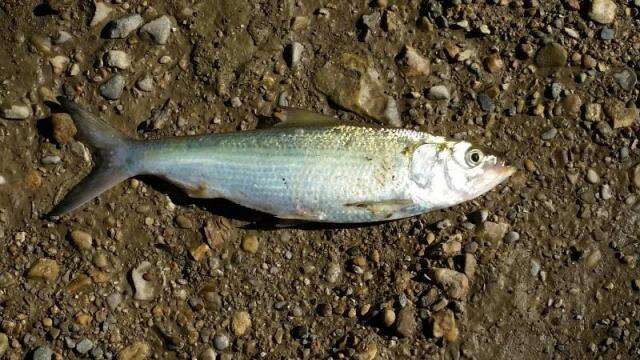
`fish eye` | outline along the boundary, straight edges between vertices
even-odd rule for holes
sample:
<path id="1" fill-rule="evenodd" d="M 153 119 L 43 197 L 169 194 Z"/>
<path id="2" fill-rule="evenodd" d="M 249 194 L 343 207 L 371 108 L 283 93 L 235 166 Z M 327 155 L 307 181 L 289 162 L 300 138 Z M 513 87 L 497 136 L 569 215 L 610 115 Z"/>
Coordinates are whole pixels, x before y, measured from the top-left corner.
<path id="1" fill-rule="evenodd" d="M 478 149 L 471 149 L 466 153 L 465 158 L 465 160 L 468 166 L 472 167 L 476 167 L 477 166 L 481 163 L 484 158 L 484 155 L 482 151 Z"/>

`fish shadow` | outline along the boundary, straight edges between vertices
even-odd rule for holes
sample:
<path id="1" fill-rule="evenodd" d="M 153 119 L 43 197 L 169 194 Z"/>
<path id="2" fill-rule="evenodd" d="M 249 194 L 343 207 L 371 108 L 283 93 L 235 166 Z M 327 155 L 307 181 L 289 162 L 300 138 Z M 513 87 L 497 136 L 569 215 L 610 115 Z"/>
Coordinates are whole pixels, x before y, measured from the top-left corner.
<path id="1" fill-rule="evenodd" d="M 287 229 L 310 230 L 329 230 L 352 229 L 371 227 L 387 223 L 390 221 L 368 223 L 363 223 L 345 224 L 313 222 L 298 220 L 291 220 L 281 219 L 269 214 L 243 206 L 222 198 L 206 199 L 201 199 L 189 197 L 185 192 L 178 187 L 158 177 L 151 175 L 145 175 L 136 177 L 153 189 L 168 196 L 174 204 L 181 206 L 194 206 L 215 215 L 245 223 L 239 227 L 246 230 L 276 230 Z"/>

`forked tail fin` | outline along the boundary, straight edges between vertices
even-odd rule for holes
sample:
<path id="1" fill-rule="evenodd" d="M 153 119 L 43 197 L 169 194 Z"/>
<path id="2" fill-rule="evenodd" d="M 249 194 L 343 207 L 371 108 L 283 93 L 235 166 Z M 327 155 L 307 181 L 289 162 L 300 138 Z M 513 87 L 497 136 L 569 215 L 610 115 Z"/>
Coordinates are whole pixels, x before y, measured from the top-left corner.
<path id="1" fill-rule="evenodd" d="M 66 112 L 72 117 L 78 130 L 81 140 L 92 148 L 95 159 L 96 166 L 92 172 L 66 195 L 64 199 L 48 214 L 49 217 L 60 216 L 77 209 L 109 189 L 128 178 L 136 175 L 135 164 L 132 160 L 136 141 L 128 137 L 107 123 L 86 110 L 76 103 L 65 97 L 58 97 L 58 101 Z"/>

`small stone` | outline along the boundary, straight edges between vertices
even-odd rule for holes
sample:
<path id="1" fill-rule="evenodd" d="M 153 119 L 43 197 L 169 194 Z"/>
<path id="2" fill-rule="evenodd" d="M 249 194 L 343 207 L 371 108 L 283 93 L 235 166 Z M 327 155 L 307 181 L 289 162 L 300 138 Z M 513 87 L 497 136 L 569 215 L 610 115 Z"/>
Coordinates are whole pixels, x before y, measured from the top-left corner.
<path id="1" fill-rule="evenodd" d="M 123 93 L 126 82 L 126 78 L 120 74 L 116 74 L 109 80 L 105 83 L 100 86 L 99 89 L 101 95 L 108 100 L 116 100 L 120 98 Z"/>
<path id="2" fill-rule="evenodd" d="M 119 352 L 117 358 L 119 360 L 145 360 L 151 357 L 151 348 L 147 343 L 142 341 L 138 341 L 127 347 L 126 347 Z"/>
<path id="3" fill-rule="evenodd" d="M 51 66 L 54 73 L 54 74 L 59 75 L 65 73 L 70 62 L 70 59 L 66 56 L 62 55 L 58 55 L 50 59 L 49 62 Z"/>
<path id="4" fill-rule="evenodd" d="M 141 26 L 144 20 L 139 14 L 133 14 L 110 22 L 107 26 L 105 30 L 106 37 L 112 39 L 123 39 L 129 36 L 130 34 Z"/>
<path id="5" fill-rule="evenodd" d="M 409 46 L 405 46 L 403 50 L 399 59 L 399 64 L 405 75 L 410 76 L 428 76 L 431 72 L 431 66 L 429 60 L 425 58 L 417 52 L 414 48 Z"/>
<path id="6" fill-rule="evenodd" d="M 594 267 L 598 264 L 602 257 L 602 252 L 598 249 L 596 248 L 591 250 L 588 254 L 585 259 L 585 265 L 590 268 Z"/>
<path id="7" fill-rule="evenodd" d="M 310 18 L 307 16 L 297 16 L 292 19 L 291 24 L 291 30 L 295 31 L 299 31 L 304 30 L 308 28 L 311 22 Z"/>
<path id="8" fill-rule="evenodd" d="M 147 74 L 137 82 L 137 86 L 139 90 L 146 92 L 151 92 L 155 90 L 155 83 L 153 78 L 151 75 Z"/>
<path id="9" fill-rule="evenodd" d="M 638 112 L 637 108 L 633 107 L 626 107 L 624 103 L 615 99 L 612 103 L 607 104 L 605 111 L 611 121 L 611 124 L 614 129 L 629 127 L 635 124 L 636 120 L 638 117 Z"/>
<path id="10" fill-rule="evenodd" d="M 53 37 L 53 43 L 57 45 L 61 45 L 64 44 L 73 39 L 73 36 L 69 33 L 67 31 L 59 30 Z"/>
<path id="11" fill-rule="evenodd" d="M 562 67 L 566 66 L 568 55 L 566 50 L 559 43 L 551 42 L 540 49 L 536 55 L 535 61 L 538 66 L 543 68 L 552 67 Z"/>
<path id="12" fill-rule="evenodd" d="M 53 282 L 57 279 L 59 272 L 59 267 L 56 261 L 52 259 L 42 258 L 33 263 L 26 276 L 30 279 L 35 279 L 44 280 L 49 282 Z"/>
<path id="13" fill-rule="evenodd" d="M 126 52 L 118 50 L 110 50 L 105 54 L 104 59 L 107 66 L 123 70 L 128 69 L 131 65 L 131 60 L 129 56 Z"/>
<path id="14" fill-rule="evenodd" d="M 249 313 L 245 311 L 239 311 L 235 312 L 232 318 L 231 326 L 235 336 L 240 337 L 246 334 L 247 330 L 251 327 L 252 322 Z"/>
<path id="15" fill-rule="evenodd" d="M 287 62 L 290 68 L 294 68 L 298 66 L 302 57 L 304 51 L 304 47 L 301 43 L 293 42 L 285 48 L 285 54 Z"/>
<path id="16" fill-rule="evenodd" d="M 171 33 L 171 28 L 173 23 L 170 17 L 166 15 L 164 15 L 146 24 L 141 28 L 140 33 L 149 35 L 154 40 L 156 44 L 161 45 L 165 45 L 168 43 Z"/>
<path id="17" fill-rule="evenodd" d="M 216 350 L 224 350 L 228 348 L 230 344 L 230 340 L 226 334 L 219 334 L 214 337 L 213 343 Z"/>
<path id="18" fill-rule="evenodd" d="M 616 16 L 617 6 L 614 1 L 610 0 L 592 0 L 590 8 L 588 14 L 590 19 L 601 24 L 609 24 L 613 22 Z"/>
<path id="19" fill-rule="evenodd" d="M 564 113 L 573 117 L 576 118 L 580 115 L 582 105 L 582 101 L 579 95 L 575 94 L 572 94 L 563 99 L 562 104 Z"/>
<path id="20" fill-rule="evenodd" d="M 393 309 L 386 308 L 382 313 L 382 320 L 383 324 L 387 327 L 390 327 L 395 323 L 396 319 L 396 315 Z"/>
<path id="21" fill-rule="evenodd" d="M 122 301 L 122 295 L 119 293 L 115 292 L 107 296 L 106 301 L 107 299 L 107 304 L 111 310 L 116 310 L 121 303 Z"/>
<path id="22" fill-rule="evenodd" d="M 9 343 L 8 336 L 4 333 L 0 333 L 0 357 L 4 355 L 7 351 L 9 347 Z"/>
<path id="23" fill-rule="evenodd" d="M 325 275 L 325 279 L 330 283 L 336 283 L 339 279 L 341 275 L 342 272 L 339 264 L 335 263 L 330 263 L 327 268 Z"/>
<path id="24" fill-rule="evenodd" d="M 32 359 L 35 360 L 50 360 L 54 357 L 54 353 L 49 347 L 45 346 L 40 346 L 33 352 Z"/>
<path id="25" fill-rule="evenodd" d="M 495 109 L 495 105 L 489 96 L 485 93 L 479 93 L 477 97 L 478 102 L 482 110 L 486 112 L 493 112 Z"/>
<path id="26" fill-rule="evenodd" d="M 41 160 L 42 164 L 47 165 L 52 165 L 59 164 L 61 161 L 61 157 L 57 155 L 50 155 L 43 157 Z"/>
<path id="27" fill-rule="evenodd" d="M 234 108 L 238 108 L 242 106 L 242 100 L 238 97 L 233 97 L 230 102 L 232 107 Z"/>
<path id="28" fill-rule="evenodd" d="M 480 236 L 495 244 L 502 240 L 506 234 L 509 228 L 509 225 L 504 223 L 499 223 L 487 221 L 482 225 Z"/>
<path id="29" fill-rule="evenodd" d="M 372 342 L 364 346 L 364 348 L 360 347 L 361 351 L 359 351 L 356 355 L 355 360 L 373 360 L 377 359 L 378 351 L 378 347 L 376 343 Z M 385 0 L 377 0 L 380 1 L 387 1 Z"/>
<path id="30" fill-rule="evenodd" d="M 464 273 L 467 277 L 467 278 L 472 280 L 475 274 L 477 265 L 477 261 L 474 255 L 467 252 L 464 256 Z"/>
<path id="31" fill-rule="evenodd" d="M 203 260 L 207 257 L 211 250 L 210 246 L 208 244 L 204 243 L 200 243 L 195 246 L 194 246 L 189 249 L 190 253 L 190 254 L 195 261 L 199 262 Z"/>
<path id="32" fill-rule="evenodd" d="M 637 82 L 637 76 L 634 70 L 628 69 L 623 69 L 623 70 L 614 74 L 613 77 L 623 90 L 628 91 L 632 91 L 635 86 Z"/>
<path id="33" fill-rule="evenodd" d="M 84 250 L 90 250 L 93 246 L 93 240 L 92 236 L 88 233 L 84 231 L 80 230 L 73 230 L 70 235 L 73 242 L 79 249 Z"/>
<path id="34" fill-rule="evenodd" d="M 606 41 L 613 40 L 615 36 L 615 30 L 607 27 L 604 27 L 601 31 L 600 36 L 602 40 L 608 40 Z"/>
<path id="35" fill-rule="evenodd" d="M 449 342 L 453 342 L 457 340 L 459 335 L 459 331 L 457 327 L 454 315 L 452 311 L 448 309 L 444 309 L 434 314 L 432 326 L 432 333 L 434 337 L 439 338 L 443 338 Z"/>
<path id="36" fill-rule="evenodd" d="M 24 105 L 11 105 L 9 106 L 0 108 L 0 117 L 10 120 L 24 120 L 28 118 L 32 115 L 31 107 Z"/>
<path id="37" fill-rule="evenodd" d="M 497 54 L 492 54 L 485 59 L 484 64 L 486 69 L 491 73 L 496 73 L 500 71 L 504 68 L 504 63 L 500 56 Z"/>
<path id="38" fill-rule="evenodd" d="M 430 88 L 428 92 L 428 98 L 434 100 L 449 100 L 450 98 L 450 94 L 449 90 L 446 86 L 442 85 L 438 85 Z"/>
<path id="39" fill-rule="evenodd" d="M 599 122 L 602 118 L 602 107 L 600 104 L 596 103 L 590 103 L 585 106 L 585 120 L 593 122 Z"/>
<path id="40" fill-rule="evenodd" d="M 638 164 L 632 169 L 631 173 L 632 181 L 635 187 L 639 189 L 640 189 L 640 164 Z"/>
<path id="41" fill-rule="evenodd" d="M 54 113 L 51 117 L 52 122 L 53 134 L 54 139 L 60 144 L 68 144 L 72 142 L 77 132 L 77 129 L 73 121 L 69 115 L 65 113 Z"/>
<path id="42" fill-rule="evenodd" d="M 191 220 L 187 217 L 183 215 L 177 215 L 175 219 L 176 223 L 180 228 L 185 229 L 191 229 L 193 228 L 193 224 Z"/>
<path id="43" fill-rule="evenodd" d="M 94 1 L 95 10 L 90 24 L 91 27 L 96 27 L 107 19 L 112 11 L 112 9 L 107 3 L 100 1 Z"/>
<path id="44" fill-rule="evenodd" d="M 545 141 L 549 141 L 556 137 L 558 133 L 558 131 L 557 129 L 552 127 L 541 134 L 541 139 Z"/>
<path id="45" fill-rule="evenodd" d="M 242 249 L 247 252 L 253 254 L 257 253 L 260 244 L 259 243 L 258 237 L 254 234 L 248 234 L 250 235 L 245 236 L 242 241 Z"/>
<path id="46" fill-rule="evenodd" d="M 415 309 L 411 306 L 406 306 L 401 309 L 398 315 L 396 322 L 396 332 L 401 336 L 406 338 L 410 338 L 414 336 L 417 330 L 418 325 L 416 319 L 416 313 Z"/>
<path id="47" fill-rule="evenodd" d="M 586 178 L 588 182 L 592 184 L 596 184 L 600 182 L 600 177 L 599 175 L 594 169 L 590 168 L 587 171 Z"/>
<path id="48" fill-rule="evenodd" d="M 469 288 L 469 282 L 467 277 L 465 274 L 452 270 L 444 268 L 433 268 L 431 272 L 433 280 L 446 292 L 448 296 L 456 300 L 464 300 L 467 296 Z"/>
<path id="49" fill-rule="evenodd" d="M 217 358 L 217 354 L 214 349 L 209 347 L 203 351 L 199 359 L 206 360 L 216 360 Z"/>
<path id="50" fill-rule="evenodd" d="M 610 200 L 613 196 L 612 190 L 610 186 L 607 184 L 603 184 L 600 191 L 601 198 L 604 200 Z"/>
<path id="51" fill-rule="evenodd" d="M 88 339 L 84 338 L 78 343 L 77 344 L 75 348 L 78 353 L 83 355 L 87 353 L 93 349 L 94 345 L 92 341 Z"/>
<path id="52" fill-rule="evenodd" d="M 143 301 L 152 300 L 155 296 L 155 289 L 152 282 L 145 278 L 152 269 L 152 264 L 147 261 L 143 261 L 139 266 L 132 270 L 131 275 L 133 283 L 135 290 L 134 299 Z"/>
<path id="53" fill-rule="evenodd" d="M 514 231 L 511 231 L 507 233 L 504 239 L 505 243 L 510 244 L 517 242 L 520 238 L 520 234 L 518 232 Z"/>

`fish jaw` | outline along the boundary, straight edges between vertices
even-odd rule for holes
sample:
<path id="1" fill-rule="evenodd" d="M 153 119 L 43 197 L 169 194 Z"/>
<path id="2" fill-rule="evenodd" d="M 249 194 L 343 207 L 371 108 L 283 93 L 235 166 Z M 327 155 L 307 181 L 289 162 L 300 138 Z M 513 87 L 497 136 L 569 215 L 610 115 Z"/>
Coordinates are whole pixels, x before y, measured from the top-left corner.
<path id="1" fill-rule="evenodd" d="M 517 170 L 515 167 L 507 165 L 503 163 L 499 163 L 495 164 L 488 164 L 484 167 L 482 176 L 477 177 L 469 182 L 469 189 L 463 201 L 468 201 L 476 198 L 490 191 L 505 181 L 514 174 Z"/>

